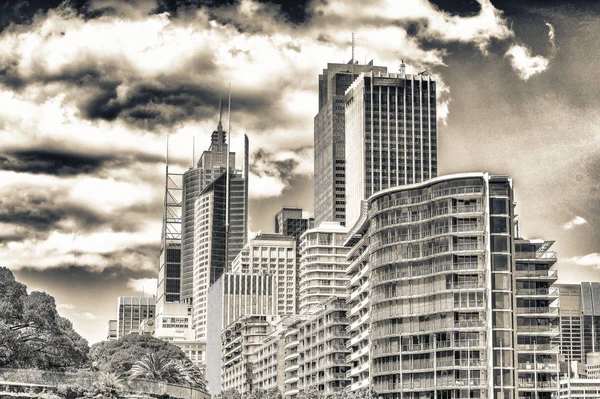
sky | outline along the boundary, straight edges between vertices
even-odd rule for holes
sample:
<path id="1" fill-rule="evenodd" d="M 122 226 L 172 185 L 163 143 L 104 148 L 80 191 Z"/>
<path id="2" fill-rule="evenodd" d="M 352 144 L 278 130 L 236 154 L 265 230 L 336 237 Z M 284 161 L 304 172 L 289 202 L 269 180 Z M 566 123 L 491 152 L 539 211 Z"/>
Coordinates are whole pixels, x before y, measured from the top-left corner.
<path id="1" fill-rule="evenodd" d="M 318 108 L 318 75 L 328 62 L 347 62 L 351 57 L 351 31 L 355 31 L 355 55 L 360 64 L 371 60 L 395 72 L 403 59 L 409 73 L 427 70 L 438 81 L 439 175 L 480 170 L 513 177 L 522 237 L 555 240 L 554 248 L 559 254 L 559 282 L 600 281 L 600 180 L 600 83 L 597 79 L 600 7 L 585 1 L 391 0 L 234 1 L 134 0 L 9 1 L 0 2 L 0 264 L 8 266 L 32 290 L 45 290 L 56 298 L 60 313 L 72 320 L 77 331 L 93 343 L 105 338 L 107 321 L 116 316 L 116 297 L 154 293 L 157 270 L 165 176 L 165 142 L 168 133 L 170 168 L 184 172 L 208 145 L 218 120 L 218 103 L 232 82 L 231 145 L 241 163 L 242 135 L 247 132 L 250 142 L 250 231 L 272 232 L 274 215 L 283 206 L 298 206 L 313 213 L 313 120 Z"/>

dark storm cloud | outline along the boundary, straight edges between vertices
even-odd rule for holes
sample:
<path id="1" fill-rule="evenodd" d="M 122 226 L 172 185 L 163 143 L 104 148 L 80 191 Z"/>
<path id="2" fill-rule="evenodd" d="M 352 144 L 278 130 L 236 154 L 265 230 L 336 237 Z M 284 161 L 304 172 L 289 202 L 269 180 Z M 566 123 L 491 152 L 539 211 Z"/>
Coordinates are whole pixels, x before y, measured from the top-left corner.
<path id="1" fill-rule="evenodd" d="M 62 176 L 94 173 L 101 169 L 109 159 L 107 158 L 95 156 L 88 156 L 81 154 L 72 154 L 60 151 L 42 150 L 31 149 L 15 151 L 0 155 L 0 170 L 5 170 L 38 174 L 46 174 Z"/>
<path id="2" fill-rule="evenodd" d="M 252 153 L 251 161 L 249 166 L 250 172 L 254 173 L 258 176 L 266 175 L 276 177 L 285 182 L 287 182 L 294 177 L 294 170 L 298 165 L 298 161 L 292 159 L 280 160 L 276 160 L 274 154 L 271 153 L 263 149 L 259 149 Z"/>
<path id="3" fill-rule="evenodd" d="M 0 197 L 0 222 L 30 228 L 31 235 L 39 235 L 60 229 L 58 223 L 67 219 L 75 219 L 82 230 L 86 230 L 107 222 L 94 211 L 71 204 L 65 204 L 61 200 L 67 193 L 59 189 L 44 190 L 38 187 L 30 187 L 24 186 Z"/>
<path id="4" fill-rule="evenodd" d="M 0 153 L 0 170 L 37 174 L 42 174 L 58 176 L 72 176 L 84 174 L 96 175 L 111 167 L 122 167 L 137 163 L 152 163 L 163 162 L 163 158 L 157 155 L 145 153 L 131 153 L 123 152 L 108 154 L 93 154 L 81 152 L 69 152 L 65 149 L 56 149 L 48 146 L 44 148 L 37 147 L 15 150 L 6 150 Z"/>

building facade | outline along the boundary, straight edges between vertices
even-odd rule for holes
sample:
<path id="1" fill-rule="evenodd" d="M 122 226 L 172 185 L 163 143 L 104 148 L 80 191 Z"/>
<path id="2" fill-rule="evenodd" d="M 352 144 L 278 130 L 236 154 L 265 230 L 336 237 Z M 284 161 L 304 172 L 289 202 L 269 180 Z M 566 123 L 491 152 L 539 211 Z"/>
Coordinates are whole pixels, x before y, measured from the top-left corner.
<path id="1" fill-rule="evenodd" d="M 337 221 L 345 226 L 345 207 L 346 203 L 345 194 L 345 185 L 346 181 L 345 172 L 345 142 L 346 138 L 345 125 L 345 105 L 344 97 L 346 89 L 350 86 L 360 73 L 373 71 L 388 72 L 386 67 L 373 66 L 372 60 L 368 65 L 358 65 L 354 59 L 346 64 L 328 63 L 322 74 L 318 77 L 319 95 L 319 110 L 314 119 L 314 192 L 315 226 L 319 225 L 324 221 Z"/>
<path id="2" fill-rule="evenodd" d="M 276 288 L 277 306 L 276 315 L 291 315 L 296 313 L 297 301 L 296 293 L 297 287 L 297 272 L 296 241 L 293 237 L 276 234 L 258 234 L 253 239 L 249 240 L 234 260 L 232 267 L 233 273 L 266 274 L 274 276 Z"/>
<path id="3" fill-rule="evenodd" d="M 194 204 L 194 240 L 193 263 L 193 313 L 194 327 L 198 340 L 206 340 L 207 316 L 207 297 L 209 287 L 217 281 L 226 270 L 230 269 L 235 256 L 240 252 L 247 237 L 247 181 L 248 165 L 245 157 L 245 170 L 231 172 L 229 178 L 229 202 L 227 202 L 227 185 L 228 177 L 226 171 L 216 177 L 204 187 Z M 245 135 L 245 154 L 248 154 L 248 140 Z M 229 221 L 226 216 L 227 205 L 229 206 Z M 229 229 L 225 226 L 229 222 Z"/>
<path id="4" fill-rule="evenodd" d="M 554 340 L 559 346 L 560 360 L 568 364 L 574 361 L 581 363 L 585 361 L 583 353 L 583 340 L 581 284 L 560 284 L 555 287 L 558 289 L 560 308 L 559 306 L 560 335 Z M 543 271 L 538 272 L 532 269 L 531 274 L 543 274 Z M 550 271 L 548 276 L 555 276 L 557 271 Z"/>
<path id="5" fill-rule="evenodd" d="M 354 360 L 349 374 L 353 390 L 364 386 L 364 377 L 368 376 L 368 385 L 383 398 L 517 398 L 516 349 L 516 323 L 513 273 L 514 269 L 514 205 L 511 179 L 504 176 L 493 176 L 483 173 L 466 173 L 436 178 L 428 181 L 379 191 L 363 202 L 361 215 L 348 235 L 348 245 L 353 245 L 349 257 L 349 304 L 358 312 L 368 303 L 367 313 L 350 313 L 350 359 Z M 361 334 L 370 335 L 369 346 L 361 344 Z"/>
<path id="6" fill-rule="evenodd" d="M 211 327 L 206 331 L 206 343 L 207 347 L 206 358 L 211 360 L 206 364 L 206 378 L 211 394 L 216 395 L 221 392 L 222 370 L 221 366 L 222 356 L 222 347 L 221 332 L 234 322 L 246 315 L 260 315 L 272 318 L 277 312 L 276 279 L 272 275 L 232 273 L 224 273 L 209 289 L 207 297 L 208 318 Z"/>
<path id="7" fill-rule="evenodd" d="M 556 252 L 550 251 L 553 241 L 515 239 L 516 279 L 517 346 L 518 356 L 517 362 L 518 373 L 519 398 L 532 399 L 548 399 L 555 398 L 557 394 L 559 378 L 559 347 L 555 342 L 560 334 L 560 327 L 558 307 L 558 289 L 552 286 L 557 279 L 557 275 L 552 268 L 557 260 Z M 493 229 L 498 226 L 491 225 Z"/>
<path id="8" fill-rule="evenodd" d="M 332 297 L 345 299 L 348 280 L 346 273 L 347 262 L 345 258 L 349 248 L 343 246 L 348 229 L 337 222 L 323 222 L 319 227 L 308 230 L 301 236 L 300 250 L 299 283 L 299 314 L 311 313 L 314 309 L 319 310 L 321 303 Z"/>
<path id="9" fill-rule="evenodd" d="M 156 301 L 154 297 L 118 297 L 117 308 L 117 338 L 120 338 L 128 334 L 138 334 L 141 322 L 146 319 L 151 319 L 153 320 L 156 314 Z"/>
<path id="10" fill-rule="evenodd" d="M 117 328 L 117 320 L 109 320 L 107 324 L 107 335 L 106 340 L 114 340 L 118 339 Z"/>
<path id="11" fill-rule="evenodd" d="M 583 320 L 582 324 L 583 328 L 583 340 L 584 362 L 587 362 L 587 354 L 595 352 L 600 352 L 600 282 L 581 282 L 582 304 L 582 314 Z"/>
<path id="12" fill-rule="evenodd" d="M 305 391 L 314 386 L 318 391 L 327 396 L 343 391 L 350 384 L 346 374 L 349 369 L 346 357 L 351 353 L 346 345 L 347 335 L 346 299 L 334 298 L 321 304 L 322 310 L 316 313 L 309 319 L 299 324 L 297 329 L 298 333 L 297 338 L 299 343 L 297 348 L 299 355 L 298 360 L 298 390 Z"/>
<path id="13" fill-rule="evenodd" d="M 576 378 L 560 380 L 560 384 L 559 399 L 595 399 L 600 398 L 600 379 L 590 379 Z"/>
<path id="14" fill-rule="evenodd" d="M 222 390 L 234 389 L 242 394 L 247 393 L 252 391 L 253 383 L 253 366 L 256 362 L 256 351 L 264 339 L 271 331 L 273 323 L 273 318 L 268 316 L 248 315 L 242 317 L 227 327 L 221 334 L 222 344 L 222 358 L 221 373 L 222 379 L 221 386 Z"/>
<path id="15" fill-rule="evenodd" d="M 275 215 L 275 233 L 285 236 L 292 236 L 299 242 L 300 238 L 305 231 L 314 227 L 314 218 L 303 218 L 303 209 L 292 207 L 284 207 Z"/>
<path id="16" fill-rule="evenodd" d="M 346 213 L 346 225 L 353 226 L 360 214 L 360 201 L 379 191 L 392 187 L 424 181 L 437 176 L 437 159 L 436 84 L 428 74 L 410 75 L 373 71 L 366 73 L 361 73 L 347 90 L 344 100 L 345 108 L 345 156 L 354 161 L 346 165 L 345 175 Z"/>

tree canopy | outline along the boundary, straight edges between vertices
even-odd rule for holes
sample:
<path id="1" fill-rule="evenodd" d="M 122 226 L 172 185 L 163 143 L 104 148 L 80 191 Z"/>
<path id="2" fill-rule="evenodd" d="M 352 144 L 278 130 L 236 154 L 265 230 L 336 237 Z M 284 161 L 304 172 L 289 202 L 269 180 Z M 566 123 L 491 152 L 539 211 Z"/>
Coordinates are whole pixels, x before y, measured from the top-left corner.
<path id="1" fill-rule="evenodd" d="M 109 341 L 103 341 L 92 345 L 90 352 L 90 357 L 92 364 L 100 370 L 107 373 L 114 373 L 121 376 L 125 376 L 131 369 L 136 362 L 141 359 L 149 353 L 153 353 L 159 357 L 175 361 L 190 362 L 181 349 L 174 345 L 149 335 L 138 335 L 128 334 L 117 340 Z"/>
<path id="2" fill-rule="evenodd" d="M 54 298 L 47 293 L 35 291 L 28 294 L 26 286 L 16 280 L 11 270 L 5 267 L 0 267 L 0 367 L 11 368 L 34 368 L 50 370 L 55 369 L 64 369 L 70 367 L 80 367 L 86 364 L 89 347 L 87 342 L 74 330 L 71 322 L 58 314 Z"/>

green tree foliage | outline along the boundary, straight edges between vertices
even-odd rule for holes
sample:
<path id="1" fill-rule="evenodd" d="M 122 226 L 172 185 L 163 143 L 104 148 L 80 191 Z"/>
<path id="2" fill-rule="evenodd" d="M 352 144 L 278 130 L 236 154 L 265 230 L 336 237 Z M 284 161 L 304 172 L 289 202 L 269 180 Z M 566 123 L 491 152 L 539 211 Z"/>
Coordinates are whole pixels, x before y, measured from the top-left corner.
<path id="1" fill-rule="evenodd" d="M 35 291 L 29 294 L 25 285 L 15 280 L 13 273 L 7 267 L 0 267 L 0 367 L 13 368 L 35 368 L 49 370 L 83 366 L 86 362 L 89 349 L 87 341 L 74 331 L 72 323 L 58 314 L 54 298 L 47 293 Z"/>
<path id="2" fill-rule="evenodd" d="M 100 342 L 93 345 L 90 350 L 90 358 L 93 364 L 101 371 L 109 373 L 114 373 L 120 376 L 126 376 L 135 363 L 149 353 L 155 354 L 163 358 L 171 360 L 178 360 L 184 362 L 189 362 L 183 351 L 176 346 L 152 336 L 146 335 L 134 335 L 130 334 L 124 336 L 117 340 Z"/>
<path id="3" fill-rule="evenodd" d="M 147 353 L 144 357 L 136 362 L 129 371 L 129 380 L 141 379 L 174 383 L 206 390 L 206 384 L 203 373 L 200 369 L 189 362 L 185 362 L 180 360 L 172 360 L 163 355 L 159 355 L 154 353 Z"/>
<path id="4" fill-rule="evenodd" d="M 304 390 L 297 395 L 297 399 L 324 399 L 325 395 L 321 392 L 316 388 L 316 387 L 312 386 L 306 390 Z"/>
<path id="5" fill-rule="evenodd" d="M 243 399 L 282 399 L 282 395 L 280 391 L 276 388 L 267 390 L 260 389 L 256 389 L 249 393 L 243 395 Z M 229 399 L 236 399 L 234 398 L 226 398 Z"/>
<path id="6" fill-rule="evenodd" d="M 242 394 L 241 396 L 240 392 L 235 389 L 228 389 L 221 391 L 217 396 L 216 394 L 215 399 L 242 399 Z"/>

